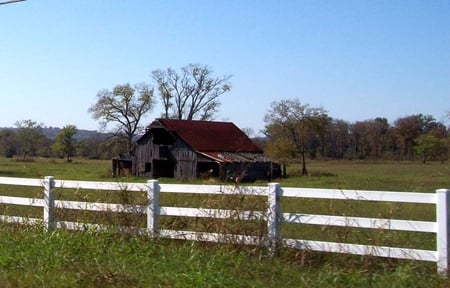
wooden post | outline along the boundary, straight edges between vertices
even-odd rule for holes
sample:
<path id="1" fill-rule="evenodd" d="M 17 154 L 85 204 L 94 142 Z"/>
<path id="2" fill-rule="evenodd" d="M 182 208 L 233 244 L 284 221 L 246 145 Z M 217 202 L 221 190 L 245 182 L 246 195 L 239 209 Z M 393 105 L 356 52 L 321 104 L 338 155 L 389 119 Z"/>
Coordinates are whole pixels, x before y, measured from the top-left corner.
<path id="1" fill-rule="evenodd" d="M 147 209 L 147 229 L 149 234 L 152 238 L 157 236 L 158 232 L 158 220 L 160 211 L 159 202 L 159 196 L 160 188 L 158 180 L 148 180 L 147 183 L 148 190 L 147 195 L 148 204 Z"/>
<path id="2" fill-rule="evenodd" d="M 436 216 L 437 224 L 438 228 L 437 235 L 437 257 L 438 255 L 437 269 L 439 274 L 447 275 L 449 264 L 450 249 L 449 244 L 449 234 L 450 230 L 449 223 L 450 193 L 450 189 L 440 189 L 436 191 L 437 195 Z"/>
<path id="3" fill-rule="evenodd" d="M 47 231 L 51 231 L 55 229 L 56 228 L 55 215 L 55 204 L 54 193 L 53 189 L 55 185 L 54 178 L 53 176 L 46 176 L 44 179 L 44 207 L 43 222 L 44 230 Z"/>
<path id="4" fill-rule="evenodd" d="M 279 183 L 269 183 L 268 192 L 268 203 L 267 218 L 268 240 L 269 251 L 272 256 L 276 256 L 280 247 L 280 241 L 281 243 L 280 234 L 281 215 L 280 206 L 280 193 L 281 187 Z"/>

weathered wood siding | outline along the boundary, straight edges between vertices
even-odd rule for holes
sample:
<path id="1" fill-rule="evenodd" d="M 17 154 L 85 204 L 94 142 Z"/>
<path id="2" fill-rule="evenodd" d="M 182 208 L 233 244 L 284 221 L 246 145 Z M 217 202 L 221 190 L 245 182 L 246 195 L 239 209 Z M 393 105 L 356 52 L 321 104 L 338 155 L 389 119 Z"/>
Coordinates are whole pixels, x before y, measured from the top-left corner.
<path id="1" fill-rule="evenodd" d="M 175 165 L 174 178 L 197 178 L 197 153 L 192 150 L 183 140 L 177 139 L 174 146 L 173 153 L 174 159 L 176 159 Z"/>
<path id="2" fill-rule="evenodd" d="M 152 178 L 165 177 L 171 177 L 185 179 L 217 177 L 223 181 L 243 181 L 266 180 L 280 176 L 272 168 L 273 162 L 261 153 L 249 152 L 220 152 L 218 157 L 208 157 L 201 153 L 196 152 L 187 142 L 176 133 L 167 130 L 163 128 L 156 127 L 151 129 L 142 137 L 138 141 L 133 160 L 133 175 Z"/>
<path id="3" fill-rule="evenodd" d="M 134 151 L 134 157 L 133 174 L 138 176 L 142 176 L 151 177 L 151 166 L 153 153 L 152 148 L 152 139 L 150 134 L 147 134 L 145 137 L 141 138 L 139 143 L 136 147 Z"/>

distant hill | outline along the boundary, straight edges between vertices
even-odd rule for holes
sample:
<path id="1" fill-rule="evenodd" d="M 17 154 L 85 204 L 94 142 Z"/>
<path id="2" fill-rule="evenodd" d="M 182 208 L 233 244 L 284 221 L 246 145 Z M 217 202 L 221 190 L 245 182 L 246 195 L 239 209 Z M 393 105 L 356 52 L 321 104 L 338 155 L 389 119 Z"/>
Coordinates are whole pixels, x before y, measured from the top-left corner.
<path id="1" fill-rule="evenodd" d="M 108 135 L 110 133 L 105 133 L 99 132 L 95 130 L 88 130 L 78 129 L 78 131 L 75 137 L 78 140 L 84 140 L 86 139 L 100 137 L 104 137 Z M 61 128 L 53 127 L 43 127 L 42 130 L 43 134 L 48 138 L 52 140 L 56 138 L 57 134 L 62 130 Z M 11 130 L 15 131 L 19 129 L 18 128 L 10 127 L 0 127 L 0 130 Z"/>
<path id="2" fill-rule="evenodd" d="M 75 137 L 78 140 L 83 140 L 100 137 L 110 137 L 114 134 L 111 133 L 99 132 L 95 130 L 87 130 L 79 129 Z M 54 140 L 59 133 L 63 129 L 56 127 L 45 127 L 41 129 L 43 133 L 48 139 Z M 251 138 L 255 143 L 261 147 L 263 147 L 268 138 L 265 137 L 255 137 Z M 0 131 L 3 130 L 11 130 L 15 131 L 19 128 L 11 127 L 0 127 Z M 136 135 L 135 140 L 141 136 L 143 135 Z"/>

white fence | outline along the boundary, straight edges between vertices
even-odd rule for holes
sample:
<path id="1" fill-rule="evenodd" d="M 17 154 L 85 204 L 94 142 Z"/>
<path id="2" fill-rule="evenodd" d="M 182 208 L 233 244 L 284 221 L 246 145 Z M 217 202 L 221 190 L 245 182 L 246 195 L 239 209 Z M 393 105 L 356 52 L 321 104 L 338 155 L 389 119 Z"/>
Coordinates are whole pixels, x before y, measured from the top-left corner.
<path id="1" fill-rule="evenodd" d="M 50 176 L 41 179 L 32 179 L 0 177 L 0 185 L 11 185 L 44 187 L 44 199 L 4 196 L 0 196 L 0 204 L 24 205 L 43 208 L 43 218 L 33 218 L 5 215 L 0 215 L 0 221 L 5 222 L 36 224 L 42 223 L 46 231 L 59 228 L 84 230 L 89 229 L 103 229 L 108 228 L 100 224 L 59 221 L 55 217 L 55 209 L 64 209 L 147 214 L 147 228 L 125 227 L 120 228 L 131 229 L 137 233 L 158 237 L 215 242 L 232 241 L 244 244 L 267 245 L 272 253 L 276 253 L 279 247 L 286 247 L 319 251 L 427 261 L 436 262 L 438 273 L 446 274 L 449 267 L 449 214 L 450 189 L 440 189 L 433 193 L 396 192 L 324 189 L 290 188 L 283 188 L 277 183 L 271 183 L 265 187 L 247 186 L 243 187 L 216 185 L 193 185 L 161 184 L 156 180 L 150 180 L 146 183 L 127 183 L 56 180 Z M 436 221 L 421 221 L 307 214 L 283 213 L 280 208 L 280 199 L 283 197 L 365 201 L 431 204 L 436 205 Z M 429 250 L 330 242 L 281 238 L 281 223 L 288 223 L 393 230 L 432 233 L 436 234 L 436 250 Z M 267 221 L 267 235 L 263 237 L 244 235 L 229 235 L 214 233 L 158 229 L 159 216 L 177 216 L 222 219 L 258 220 Z M 229 195 L 250 195 L 267 197 L 268 208 L 264 211 L 238 211 L 222 209 L 213 209 L 159 206 L 159 193 L 180 193 Z M 148 205 L 129 205 L 56 200 L 54 190 L 63 188 L 116 191 L 138 191 L 147 193 Z"/>

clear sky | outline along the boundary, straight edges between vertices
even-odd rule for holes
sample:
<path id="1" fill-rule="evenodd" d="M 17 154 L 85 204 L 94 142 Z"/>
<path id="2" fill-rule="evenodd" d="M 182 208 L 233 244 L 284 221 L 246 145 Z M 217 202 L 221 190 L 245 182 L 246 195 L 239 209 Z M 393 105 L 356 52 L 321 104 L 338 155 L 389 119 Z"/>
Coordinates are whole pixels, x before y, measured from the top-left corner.
<path id="1" fill-rule="evenodd" d="M 392 123 L 397 118 L 419 113 L 432 115 L 440 122 L 450 107 L 450 0 L 362 1 L 332 0 L 328 1 L 204 0 L 132 0 L 128 1 L 110 0 L 28 0 L 0 6 L 0 127 L 12 127 L 16 121 L 30 119 L 49 127 L 62 127 L 71 123 L 81 129 L 97 130 L 99 126 L 86 110 L 95 103 L 97 92 L 105 88 L 111 90 L 116 84 L 152 82 L 151 72 L 156 69 L 173 68 L 177 70 L 190 63 L 208 65 L 216 76 L 232 75 L 232 90 L 221 97 L 222 104 L 215 120 L 231 121 L 241 128 L 252 128 L 256 133 L 264 127 L 264 117 L 273 101 L 298 97 L 303 104 L 325 108 L 331 117 L 351 122 L 386 117 Z M 160 105 L 144 120 L 149 123 L 163 112 Z"/>

